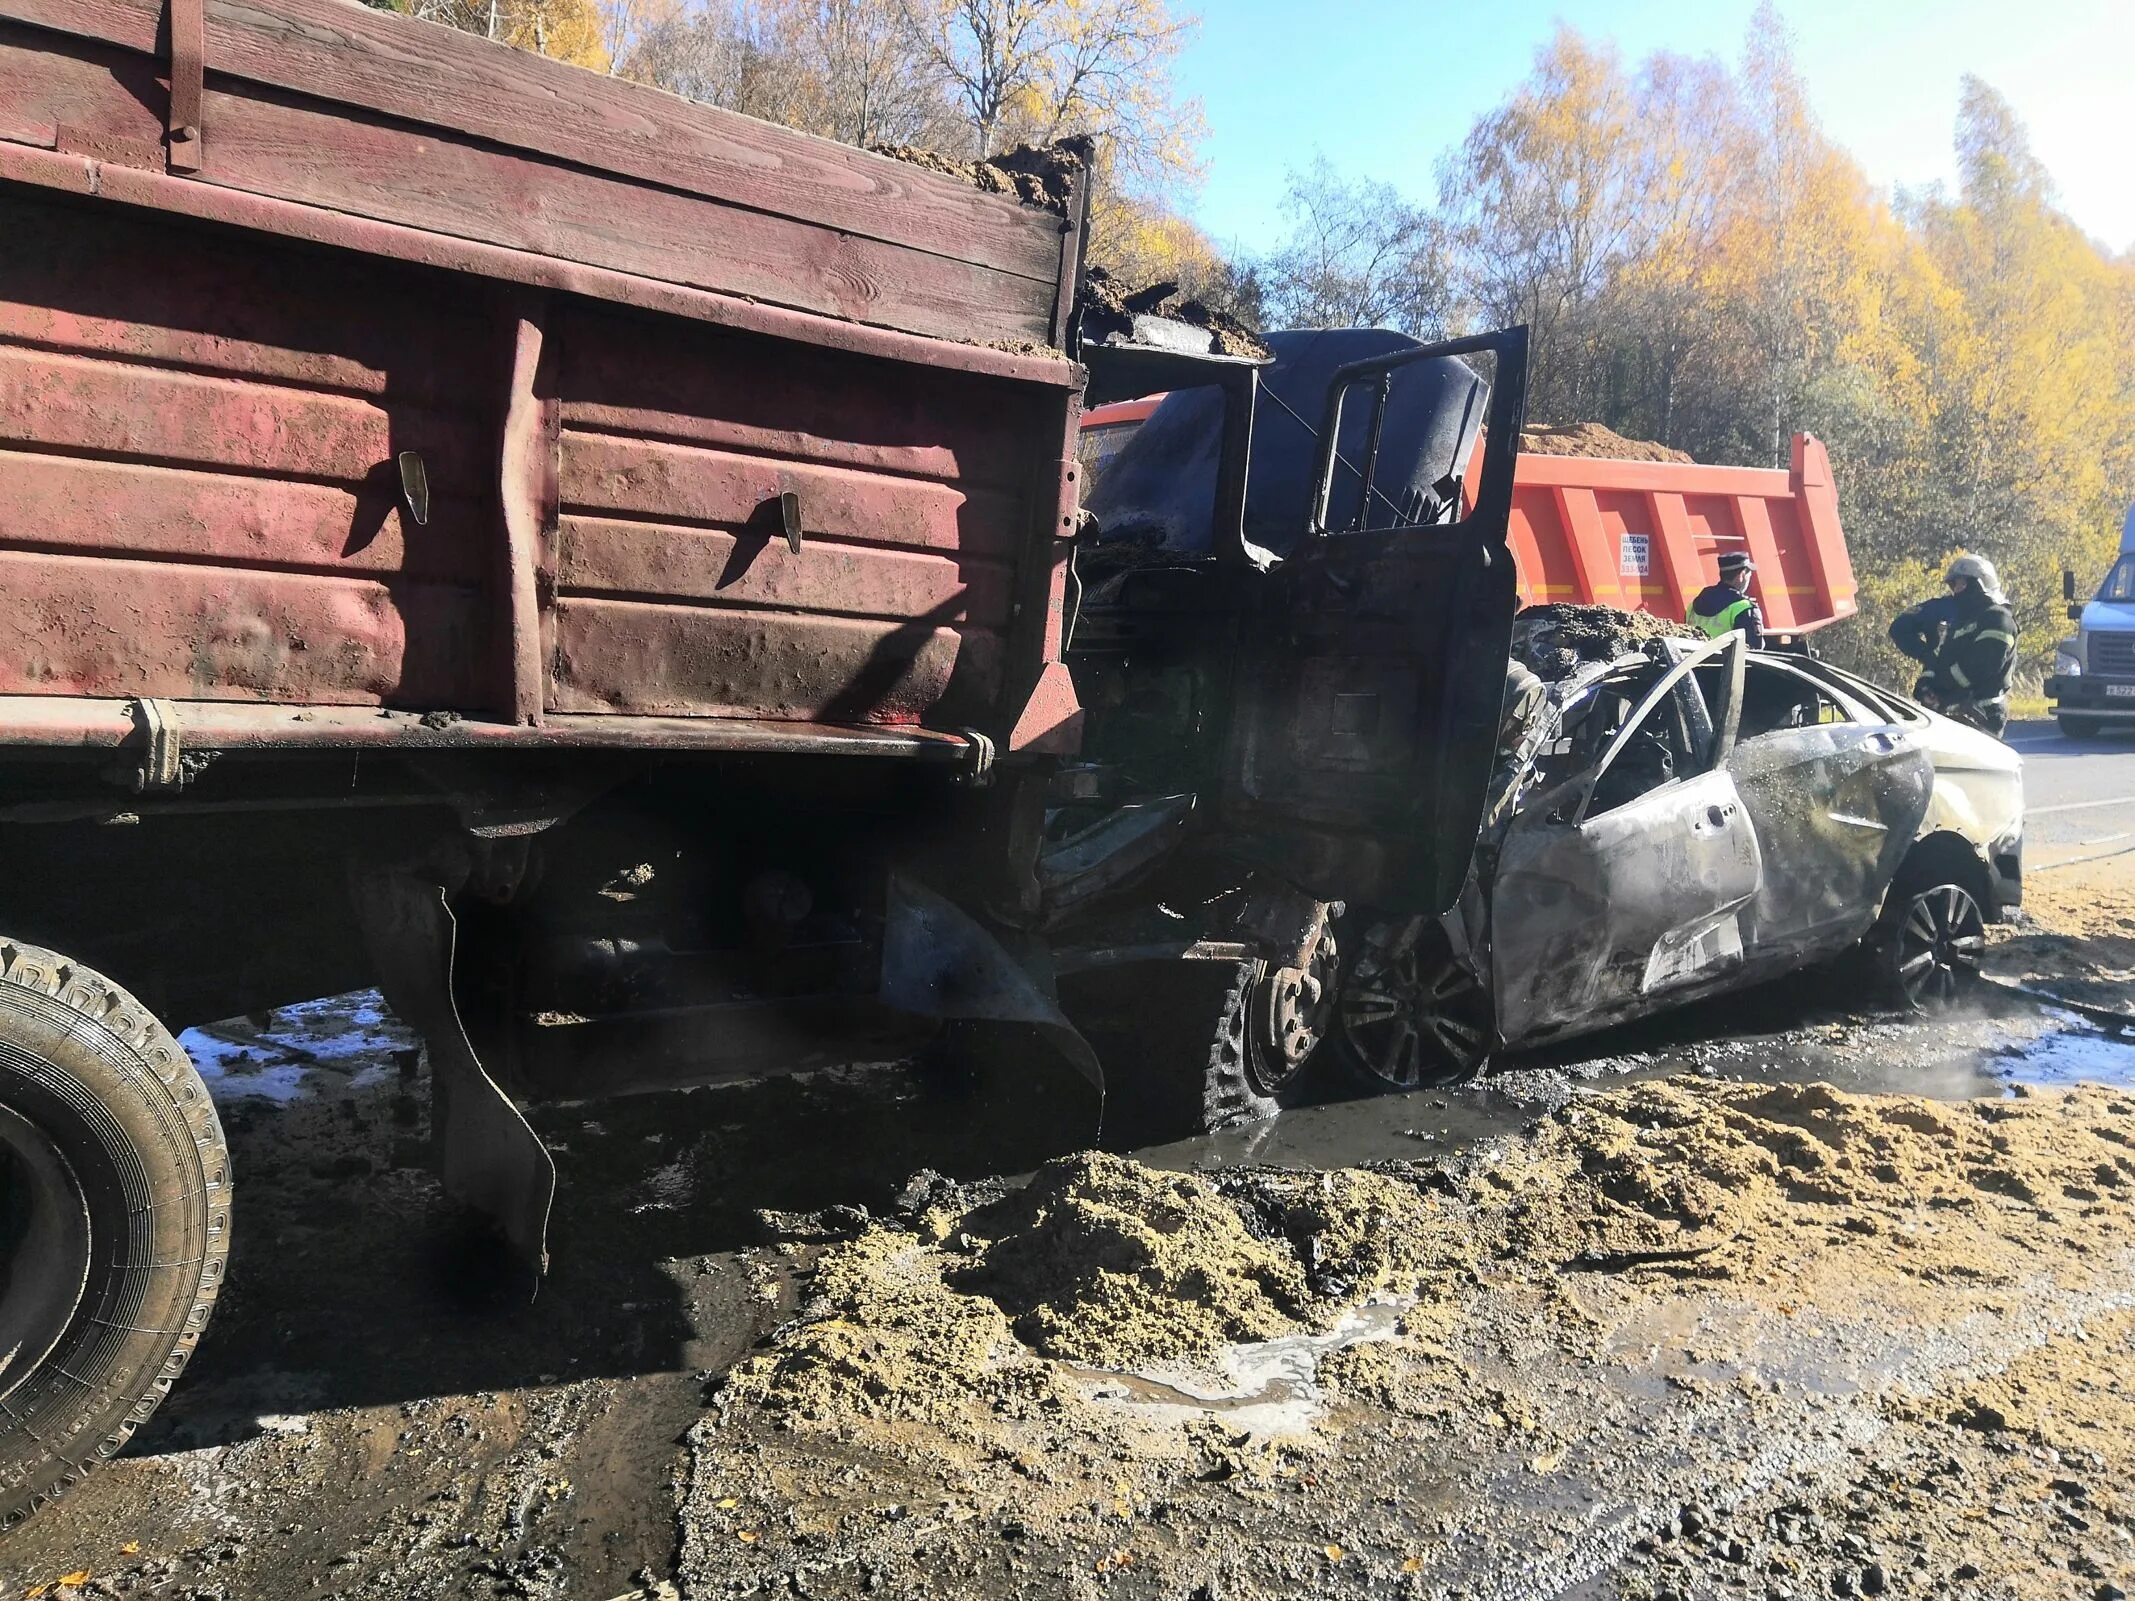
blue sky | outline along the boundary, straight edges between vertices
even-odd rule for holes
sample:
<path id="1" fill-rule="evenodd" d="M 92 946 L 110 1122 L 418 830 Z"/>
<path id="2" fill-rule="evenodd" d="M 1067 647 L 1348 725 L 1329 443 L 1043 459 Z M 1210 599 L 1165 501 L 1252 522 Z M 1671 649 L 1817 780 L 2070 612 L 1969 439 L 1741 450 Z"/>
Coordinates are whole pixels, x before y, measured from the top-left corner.
<path id="1" fill-rule="evenodd" d="M 1207 178 L 1192 214 L 1222 245 L 1262 251 L 1281 238 L 1284 173 L 1323 152 L 1346 175 L 1382 178 L 1422 200 L 1432 197 L 1437 159 L 1522 76 L 1559 19 L 1616 45 L 1632 63 L 1655 50 L 1737 57 L 1754 0 L 1200 0 L 1201 32 L 1180 63 L 1179 85 L 1205 105 Z M 2135 249 L 2135 0 L 1780 0 L 1821 123 L 1885 188 L 1954 178 L 1951 137 L 1961 74 L 1976 72 L 2008 97 L 2059 185 L 2063 207 L 2085 230 L 2115 252 Z"/>

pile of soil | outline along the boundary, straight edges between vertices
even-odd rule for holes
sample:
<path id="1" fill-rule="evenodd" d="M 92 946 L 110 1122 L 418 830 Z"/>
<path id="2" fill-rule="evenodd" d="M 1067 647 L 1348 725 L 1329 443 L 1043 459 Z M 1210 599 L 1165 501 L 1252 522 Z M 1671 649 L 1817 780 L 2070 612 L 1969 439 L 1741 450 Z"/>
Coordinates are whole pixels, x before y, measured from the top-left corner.
<path id="1" fill-rule="evenodd" d="M 2024 884 L 2023 920 L 2016 925 L 1992 927 L 1991 969 L 2000 976 L 2016 979 L 2037 990 L 2112 1011 L 2135 1014 L 2135 855 L 2082 864 L 2089 873 L 2050 868 L 2029 873 Z"/>
<path id="2" fill-rule="evenodd" d="M 1565 424 L 1527 424 L 1521 431 L 1521 450 L 1531 454 L 1686 464 L 1695 464 L 1690 454 L 1656 442 L 1629 439 L 1596 422 L 1581 422 Z"/>
<path id="3" fill-rule="evenodd" d="M 1511 649 L 1514 658 L 1545 681 L 1561 681 L 1586 664 L 1603 663 L 1643 650 L 1651 641 L 1671 637 L 1696 638 L 1696 631 L 1686 624 L 1645 612 L 1631 612 L 1599 605 L 1553 603 L 1526 608 L 1514 618 Z"/>
<path id="4" fill-rule="evenodd" d="M 1086 338 L 1129 337 L 1135 315 L 1162 316 L 1200 328 L 1211 334 L 1213 353 L 1255 360 L 1272 360 L 1272 351 L 1256 333 L 1235 317 L 1195 299 L 1178 299 L 1179 285 L 1167 281 L 1134 289 L 1119 282 L 1103 267 L 1092 267 L 1086 272 L 1083 288 L 1083 327 Z"/>
<path id="5" fill-rule="evenodd" d="M 1427 1264 L 1423 1240 L 1433 1229 L 1432 1202 L 1413 1186 L 1375 1173 L 1268 1174 L 1223 1188 L 1196 1177 L 1158 1173 L 1113 1156 L 1092 1153 L 1066 1159 L 1043 1170 L 1020 1192 L 963 1218 L 960 1230 L 983 1243 L 975 1266 L 955 1278 L 957 1287 L 987 1295 L 1013 1317 L 1016 1336 L 1041 1355 L 1109 1368 L 1200 1363 L 1230 1343 L 1271 1339 L 1317 1326 L 1375 1291 L 1411 1288 Z"/>
<path id="6" fill-rule="evenodd" d="M 966 182 L 984 192 L 1014 196 L 1023 203 L 1064 214 L 1076 180 L 1087 170 L 1090 152 L 1086 141 L 1070 140 L 1045 147 L 1023 146 L 986 160 L 963 161 L 916 145 L 875 145 L 872 152 Z"/>
<path id="7" fill-rule="evenodd" d="M 2089 1385 L 2113 1385 L 2135 1446 L 2122 1339 L 2067 1383 L 1955 1350 L 1937 1331 L 1986 1314 L 2022 1349 L 2038 1284 L 2117 1308 L 2135 1202 L 2135 1098 L 2103 1089 L 1962 1103 L 1848 1095 L 1830 1088 L 1669 1079 L 1575 1098 L 1516 1137 L 1454 1159 L 1332 1172 L 1167 1173 L 1109 1156 L 1067 1157 L 1004 1198 L 940 1187 L 922 1215 L 867 1231 L 821 1256 L 801 1315 L 732 1372 L 692 1437 L 681 1574 L 686 1593 L 787 1583 L 815 1594 L 879 1591 L 954 1572 L 1000 1595 L 1117 1594 L 1432 1594 L 1521 1555 L 1522 1534 L 1415 1523 L 1418 1462 L 1461 1476 L 1513 1473 L 1502 1494 L 1576 1472 L 1546 1503 L 1637 1493 L 1667 1507 L 1696 1499 L 1656 1524 L 1570 1523 L 1610 1529 L 1624 1595 L 1701 1594 L 1725 1574 L 1790 1593 L 1872 1593 L 1875 1566 L 1896 1586 L 1895 1541 L 1924 1539 L 1915 1496 L 1840 1499 L 1807 1422 L 1834 1404 L 1809 1364 L 1851 1363 L 1836 1394 L 1901 1437 L 1900 1461 L 1934 1433 L 2080 1429 Z M 1924 1563 L 1991 1571 L 1978 1496 L 2018 1493 L 1984 1473 L 1942 1512 Z M 1328 1340 L 1272 1390 L 1196 1407 L 1268 1350 Z M 2119 1575 L 2135 1562 L 2056 1520 L 2030 1538 L 2069 1535 L 2065 1572 Z M 1400 1307 L 1397 1330 L 1359 1344 L 1334 1335 L 1364 1302 Z M 1768 1455 L 1762 1475 L 1743 1480 L 1739 1452 Z M 2009 1517 L 2056 1519 L 2063 1498 Z"/>

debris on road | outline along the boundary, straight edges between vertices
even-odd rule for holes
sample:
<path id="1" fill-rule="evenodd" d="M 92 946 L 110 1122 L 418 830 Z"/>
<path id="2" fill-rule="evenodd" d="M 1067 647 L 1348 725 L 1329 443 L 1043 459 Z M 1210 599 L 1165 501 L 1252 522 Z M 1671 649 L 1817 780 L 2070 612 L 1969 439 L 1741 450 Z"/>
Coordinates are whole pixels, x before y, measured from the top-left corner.
<path id="1" fill-rule="evenodd" d="M 1929 1333 L 1983 1298 L 2004 1308 L 2020 1345 L 2027 1307 L 2117 1280 L 2135 1194 L 2135 1100 L 2107 1090 L 1963 1104 L 1848 1096 L 1827 1087 L 1669 1080 L 1578 1098 L 1515 1140 L 1454 1161 L 1317 1175 L 1257 1170 L 1208 1177 L 1159 1172 L 1111 1158 L 1070 1157 L 1007 1198 L 941 1199 L 912 1226 L 886 1226 L 822 1256 L 802 1315 L 735 1370 L 691 1440 L 695 1472 L 684 1510 L 684 1593 L 763 1584 L 786 1572 L 821 1594 L 864 1571 L 899 1591 L 926 1572 L 1002 1570 L 1001 1593 L 1025 1593 L 1014 1576 L 1132 1569 L 1136 1593 L 1321 1594 L 1325 1583 L 1296 1567 L 1288 1487 L 1316 1484 L 1315 1513 L 1368 1577 L 1431 1572 L 1434 1586 L 1475 1568 L 1490 1544 L 1419 1540 L 1394 1488 L 1439 1449 L 1418 1443 L 1417 1425 L 1460 1454 L 1504 1455 L 1530 1481 L 1576 1471 L 1627 1511 L 1675 1487 L 1623 1437 L 1589 1434 L 1578 1401 L 1634 1430 L 1645 1393 L 1727 1401 L 1707 1454 L 1748 1450 L 1758 1417 L 1839 1381 L 1858 1394 L 1856 1433 L 1917 1417 L 1943 1375 Z M 1324 1403 L 1289 1431 L 1238 1430 L 1219 1373 L 1240 1348 L 1333 1322 L 1364 1301 L 1401 1307 L 1399 1338 L 1335 1351 L 1301 1378 Z M 1800 1562 L 1717 1509 L 1673 1514 L 1670 1542 L 1776 1582 Z M 775 1498 L 786 1524 L 738 1556 L 724 1525 Z M 1877 1556 L 1834 1547 L 1859 1587 Z M 1215 1543 L 1190 1531 L 1220 1521 L 1248 1531 Z M 1504 1515 L 1531 1526 L 1542 1514 L 1515 1500 Z"/>

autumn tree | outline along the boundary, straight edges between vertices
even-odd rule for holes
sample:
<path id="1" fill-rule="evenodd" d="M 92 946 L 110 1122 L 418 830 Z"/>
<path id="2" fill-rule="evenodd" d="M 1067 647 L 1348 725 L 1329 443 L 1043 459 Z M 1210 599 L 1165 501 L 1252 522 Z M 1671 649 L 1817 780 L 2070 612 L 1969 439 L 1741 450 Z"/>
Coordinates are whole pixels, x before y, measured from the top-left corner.
<path id="1" fill-rule="evenodd" d="M 1094 136 L 1128 189 L 1196 176 L 1193 147 L 1201 126 L 1198 104 L 1178 98 L 1170 78 L 1175 60 L 1198 26 L 1196 18 L 1174 15 L 1164 0 L 902 0 L 913 33 L 956 99 L 971 130 L 970 154 L 985 158 L 1015 143 L 1047 143 L 1076 133 Z"/>
<path id="2" fill-rule="evenodd" d="M 1291 228 L 1283 244 L 1256 265 L 1268 319 L 1277 327 L 1385 326 L 1432 338 L 1444 333 L 1448 309 L 1447 266 L 1442 224 L 1428 209 L 1405 199 L 1388 183 L 1344 178 L 1322 157 L 1310 169 L 1290 174 L 1283 212 Z"/>
<path id="3" fill-rule="evenodd" d="M 596 0 L 385 0 L 381 7 L 443 24 L 598 71 L 607 71 L 610 61 L 603 39 L 602 17 Z"/>
<path id="4" fill-rule="evenodd" d="M 2011 578 L 2020 621 L 2033 643 L 2059 633 L 2057 571 L 2065 564 L 2093 576 L 2111 556 L 2119 513 L 2135 495 L 2135 345 L 2129 338 L 2135 294 L 2135 263 L 2106 257 L 2056 206 L 2053 186 L 2007 102 L 1980 79 L 1965 79 L 1957 120 L 1958 191 L 1916 196 L 1910 208 L 1915 229 L 1952 294 L 1956 312 L 1943 332 L 1930 378 L 1938 541 L 1994 556 Z"/>
<path id="5" fill-rule="evenodd" d="M 1502 106 L 1480 118 L 1442 173 L 1441 189 L 1458 288 L 1484 324 L 1525 323 L 1540 353 L 1529 391 L 1536 414 L 1593 415 L 1598 397 L 1597 305 L 1615 267 L 1633 248 L 1647 145 L 1639 135 L 1632 87 L 1616 56 L 1561 24 L 1528 78 Z"/>

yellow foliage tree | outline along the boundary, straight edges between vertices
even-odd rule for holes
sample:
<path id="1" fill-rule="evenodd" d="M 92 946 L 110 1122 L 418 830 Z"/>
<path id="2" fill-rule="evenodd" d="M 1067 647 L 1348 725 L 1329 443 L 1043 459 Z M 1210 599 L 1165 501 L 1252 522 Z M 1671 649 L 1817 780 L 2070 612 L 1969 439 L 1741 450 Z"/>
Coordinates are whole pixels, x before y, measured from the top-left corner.
<path id="1" fill-rule="evenodd" d="M 604 73 L 612 64 L 603 33 L 607 22 L 599 0 L 368 0 L 371 4 L 473 33 Z"/>
<path id="2" fill-rule="evenodd" d="M 2024 634 L 2023 661 L 2036 672 L 2060 631 L 2058 569 L 2098 572 L 2135 488 L 2135 264 L 2101 251 L 2055 208 L 2052 186 L 2005 102 L 1984 84 L 1968 79 L 1958 110 L 1959 189 L 1887 200 L 1816 124 L 1780 19 L 1768 1 L 1755 15 L 1739 69 L 1658 56 L 1632 73 L 1611 53 L 1561 28 L 1505 103 L 1480 119 L 1443 174 L 1453 277 L 1476 321 L 1528 321 L 1536 334 L 1530 404 L 1543 421 L 1600 420 L 1719 461 L 1783 464 L 1792 432 L 1816 431 L 1831 448 L 1851 551 L 1862 580 L 1862 620 L 1825 636 L 1831 649 L 1860 665 L 1886 668 L 1880 634 L 1895 609 L 1939 590 L 1941 563 L 1958 548 L 1988 555 L 2003 568 Z"/>

